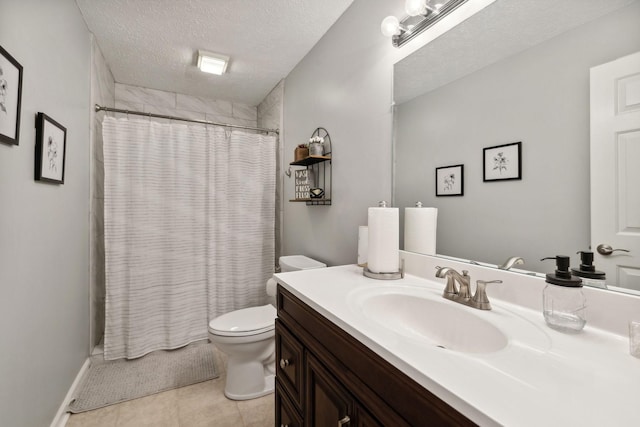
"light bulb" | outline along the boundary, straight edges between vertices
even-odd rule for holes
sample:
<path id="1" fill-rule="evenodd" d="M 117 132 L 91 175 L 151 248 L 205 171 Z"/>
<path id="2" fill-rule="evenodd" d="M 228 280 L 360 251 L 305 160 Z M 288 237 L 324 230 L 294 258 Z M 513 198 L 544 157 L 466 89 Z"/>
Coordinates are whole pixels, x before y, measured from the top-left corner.
<path id="1" fill-rule="evenodd" d="M 426 14 L 426 0 L 406 0 L 405 5 L 405 9 L 406 13 L 410 16 L 415 16 L 422 15 Z"/>
<path id="2" fill-rule="evenodd" d="M 394 16 L 388 16 L 384 18 L 381 24 L 381 30 L 382 34 L 388 37 L 399 34 L 400 32 L 400 24 L 398 19 Z"/>

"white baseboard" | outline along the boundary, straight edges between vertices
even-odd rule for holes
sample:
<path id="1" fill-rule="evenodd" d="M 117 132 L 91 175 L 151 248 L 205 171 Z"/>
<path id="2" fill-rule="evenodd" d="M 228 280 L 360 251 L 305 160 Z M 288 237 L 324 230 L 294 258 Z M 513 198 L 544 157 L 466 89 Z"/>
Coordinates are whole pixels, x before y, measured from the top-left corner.
<path id="1" fill-rule="evenodd" d="M 87 358 L 77 375 L 69 390 L 66 395 L 53 420 L 50 427 L 65 427 L 70 415 L 66 410 L 71 401 L 74 397 L 76 393 L 76 390 L 89 367 L 91 359 Z"/>

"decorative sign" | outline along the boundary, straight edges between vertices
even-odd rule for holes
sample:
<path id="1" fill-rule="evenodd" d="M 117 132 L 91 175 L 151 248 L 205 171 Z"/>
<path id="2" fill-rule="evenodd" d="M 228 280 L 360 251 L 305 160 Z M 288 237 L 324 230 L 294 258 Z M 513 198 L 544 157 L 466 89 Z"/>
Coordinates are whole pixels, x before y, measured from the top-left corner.
<path id="1" fill-rule="evenodd" d="M 308 169 L 295 170 L 295 199 L 310 199 L 310 190 L 313 185 L 313 172 Z"/>

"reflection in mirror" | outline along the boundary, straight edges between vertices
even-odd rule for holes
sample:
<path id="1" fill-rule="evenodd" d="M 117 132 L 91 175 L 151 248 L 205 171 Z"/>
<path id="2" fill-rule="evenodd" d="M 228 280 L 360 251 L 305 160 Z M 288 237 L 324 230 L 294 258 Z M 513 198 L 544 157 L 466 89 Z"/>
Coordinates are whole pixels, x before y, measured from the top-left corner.
<path id="1" fill-rule="evenodd" d="M 589 0 L 512 0 L 496 2 L 398 63 L 394 66 L 395 130 L 394 206 L 414 206 L 416 200 L 438 209 L 437 254 L 498 266 L 514 255 L 522 257 L 526 262 L 513 268 L 536 272 L 550 272 L 550 267 L 538 261 L 544 256 L 571 255 L 571 266 L 578 268 L 580 259 L 576 252 L 593 248 L 596 268 L 600 270 L 606 259 L 595 251 L 598 243 L 591 242 L 590 185 L 590 69 L 640 50 L 640 1 L 628 0 L 593 1 Z M 521 180 L 483 181 L 483 149 L 521 141 Z M 464 164 L 464 195 L 460 197 L 436 197 L 435 168 Z M 618 283 L 620 275 L 607 273 L 607 284 L 611 289 L 619 286 L 640 291 L 640 270 L 633 267 L 626 283 Z M 610 256 L 630 256 L 621 251 Z M 634 220 L 640 231 L 640 216 Z"/>

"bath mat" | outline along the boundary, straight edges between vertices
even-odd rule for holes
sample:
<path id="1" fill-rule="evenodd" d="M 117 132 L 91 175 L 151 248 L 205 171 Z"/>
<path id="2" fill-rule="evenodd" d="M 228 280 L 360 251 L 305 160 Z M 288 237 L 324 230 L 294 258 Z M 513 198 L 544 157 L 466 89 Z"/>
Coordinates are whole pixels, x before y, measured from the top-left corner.
<path id="1" fill-rule="evenodd" d="M 214 347 L 212 343 L 194 343 L 176 350 L 156 351 L 134 360 L 121 359 L 113 361 L 105 361 L 102 355 L 92 356 L 90 366 L 79 387 L 77 396 L 69 405 L 68 412 L 75 413 L 83 412 L 173 389 L 209 380 L 220 376 L 215 362 Z"/>

